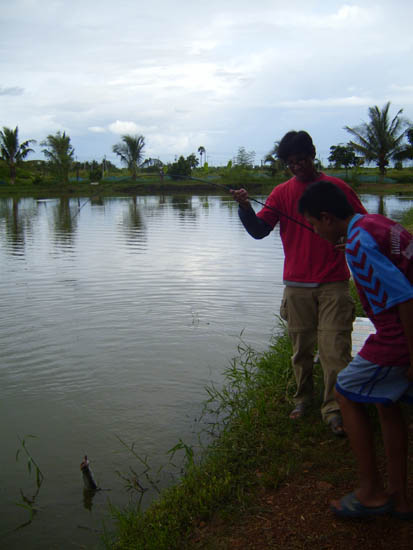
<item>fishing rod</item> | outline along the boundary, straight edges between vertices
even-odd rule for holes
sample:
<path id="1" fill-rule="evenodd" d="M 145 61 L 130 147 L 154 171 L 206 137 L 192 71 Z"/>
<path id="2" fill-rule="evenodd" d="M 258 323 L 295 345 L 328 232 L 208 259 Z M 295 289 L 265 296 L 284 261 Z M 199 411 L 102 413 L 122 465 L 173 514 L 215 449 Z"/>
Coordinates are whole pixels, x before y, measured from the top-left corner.
<path id="1" fill-rule="evenodd" d="M 276 208 L 251 197 L 248 197 L 250 201 L 252 201 L 271 210 L 293 222 L 314 233 L 313 228 L 303 223 L 295 218 Z M 180 177 L 197 181 L 201 182 L 218 187 L 224 189 L 229 192 L 233 191 L 233 189 L 227 185 L 221 184 L 203 179 L 190 176 L 178 176 Z"/>

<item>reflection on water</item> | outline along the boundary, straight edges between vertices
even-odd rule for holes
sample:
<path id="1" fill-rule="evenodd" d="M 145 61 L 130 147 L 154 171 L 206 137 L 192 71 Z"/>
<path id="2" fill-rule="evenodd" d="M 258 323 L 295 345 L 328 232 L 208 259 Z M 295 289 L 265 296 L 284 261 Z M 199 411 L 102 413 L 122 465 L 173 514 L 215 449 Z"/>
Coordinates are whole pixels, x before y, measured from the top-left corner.
<path id="1" fill-rule="evenodd" d="M 402 216 L 405 211 L 413 207 L 413 196 L 408 194 L 388 195 L 381 195 L 379 194 L 375 195 L 361 194 L 360 197 L 367 210 L 371 213 L 378 213 L 400 222 Z"/>
<path id="2" fill-rule="evenodd" d="M 24 254 L 25 241 L 27 236 L 31 234 L 31 228 L 36 215 L 36 210 L 34 206 L 34 202 L 15 198 L 10 199 L 0 199 L 0 219 L 9 249 L 11 253 L 18 256 Z"/>
<path id="3" fill-rule="evenodd" d="M 68 549 L 77 544 L 93 548 L 103 520 L 110 526 L 108 501 L 123 507 L 129 500 L 124 479 L 116 473 L 140 467 L 130 449 L 147 458 L 155 473 L 167 461 L 166 452 L 181 439 L 187 444 L 197 444 L 195 421 L 206 397 L 204 385 L 221 381 L 222 373 L 236 350 L 241 332 L 246 342 L 259 349 L 265 349 L 276 323 L 281 298 L 283 254 L 277 229 L 269 238 L 257 242 L 247 235 L 239 222 L 236 203 L 227 197 L 148 196 L 110 199 L 0 199 L 0 208 L 0 347 L 2 351 L 0 382 L 1 436 L 0 471 L 7 473 L 1 483 L 0 534 L 8 533 L 4 543 L 9 550 L 23 547 Z M 44 474 L 44 480 L 35 500 L 36 513 L 30 518 L 28 509 L 16 505 L 22 494 L 30 497 L 36 493 L 36 482 L 23 462 L 15 460 L 19 439 L 28 433 L 37 436 L 29 442 L 29 450 Z M 89 455 L 97 484 L 107 490 L 85 496 L 79 463 L 85 454 Z M 382 197 L 384 212 L 391 217 L 412 204 L 412 198 Z M 363 201 L 369 211 L 377 211 L 381 199 L 364 195 Z M 165 470 L 159 476 L 160 487 L 172 483 L 171 471 Z M 144 498 L 151 499 L 154 493 L 148 489 Z M 26 528 L 12 531 L 27 522 Z"/>
<path id="4" fill-rule="evenodd" d="M 129 203 L 128 210 L 124 215 L 120 225 L 125 233 L 126 239 L 126 243 L 136 252 L 145 250 L 146 246 L 146 230 L 143 216 L 142 207 L 139 205 L 135 196 Z"/>
<path id="5" fill-rule="evenodd" d="M 0 533 L 7 533 L 7 548 L 19 548 L 30 543 L 30 548 L 71 547 L 74 542 L 92 547 L 103 519 L 109 523 L 108 500 L 123 507 L 129 499 L 124 480 L 117 473 L 140 467 L 130 450 L 132 443 L 155 472 L 168 460 L 166 453 L 181 438 L 188 444 L 197 443 L 193 428 L 206 396 L 204 387 L 212 381 L 218 382 L 231 357 L 235 354 L 241 332 L 251 345 L 265 347 L 276 322 L 275 316 L 282 289 L 279 272 L 283 261 L 277 233 L 259 244 L 252 240 L 240 226 L 235 205 L 226 198 L 168 196 L 107 199 L 0 200 L 0 302 L 4 313 L 0 318 L 0 405 L 3 419 L 0 470 L 9 474 L 2 484 Z M 13 529 L 28 522 L 28 509 L 16 506 L 22 491 L 25 496 L 34 494 L 34 479 L 15 458 L 19 438 L 31 433 L 37 437 L 30 441 L 30 451 L 46 476 L 35 502 L 36 513 L 25 528 L 12 533 Z M 90 456 L 97 483 L 108 490 L 85 496 L 78 463 L 84 454 Z M 165 468 L 157 478 L 161 487 L 172 482 L 171 472 Z M 149 482 L 142 485 L 146 500 L 154 495 Z"/>

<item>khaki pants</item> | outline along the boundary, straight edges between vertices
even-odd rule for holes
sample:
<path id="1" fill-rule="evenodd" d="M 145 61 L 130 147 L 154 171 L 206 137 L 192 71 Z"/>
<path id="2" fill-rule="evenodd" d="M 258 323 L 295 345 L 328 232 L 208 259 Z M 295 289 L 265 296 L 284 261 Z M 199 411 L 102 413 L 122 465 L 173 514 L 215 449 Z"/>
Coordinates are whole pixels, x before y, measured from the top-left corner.
<path id="1" fill-rule="evenodd" d="M 325 283 L 313 288 L 286 286 L 280 310 L 281 317 L 288 322 L 288 330 L 293 349 L 292 363 L 297 385 L 297 389 L 294 399 L 296 404 L 307 404 L 311 401 L 313 393 L 313 364 L 315 348 L 318 350 L 324 377 L 324 393 L 321 413 L 324 421 L 328 423 L 331 416 L 339 411 L 339 406 L 334 397 L 334 389 L 337 375 L 351 360 L 351 338 L 352 326 L 355 316 L 355 306 L 349 292 L 348 281 Z"/>

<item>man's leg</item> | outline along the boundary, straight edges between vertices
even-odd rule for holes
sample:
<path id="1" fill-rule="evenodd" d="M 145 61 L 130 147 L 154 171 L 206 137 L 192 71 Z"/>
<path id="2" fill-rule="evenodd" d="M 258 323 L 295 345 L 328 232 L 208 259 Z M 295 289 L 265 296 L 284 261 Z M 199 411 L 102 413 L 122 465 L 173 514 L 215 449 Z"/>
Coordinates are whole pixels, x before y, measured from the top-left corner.
<path id="1" fill-rule="evenodd" d="M 366 408 L 363 404 L 351 401 L 337 392 L 336 397 L 342 413 L 345 429 L 358 465 L 360 486 L 355 492 L 357 498 L 361 504 L 367 507 L 377 507 L 382 506 L 387 503 L 388 497 L 385 492 L 380 478 L 377 466 L 374 444 L 374 436 Z M 333 501 L 332 504 L 337 510 L 341 510 L 340 501 Z"/>
<path id="2" fill-rule="evenodd" d="M 377 405 L 381 424 L 384 445 L 387 459 L 388 487 L 387 492 L 392 499 L 397 512 L 406 513 L 410 511 L 407 495 L 407 465 L 408 443 L 408 436 L 406 424 L 399 404 L 396 403 L 388 406 L 382 405 Z"/>
<path id="3" fill-rule="evenodd" d="M 297 385 L 297 389 L 294 399 L 296 407 L 292 413 L 290 418 L 299 418 L 305 408 L 311 400 L 313 395 L 313 363 L 314 351 L 316 340 L 317 316 L 317 307 L 312 288 L 290 287 L 287 286 L 284 291 L 284 295 L 281 307 L 281 317 L 287 321 L 289 335 L 293 346 L 292 365 Z"/>
<path id="4" fill-rule="evenodd" d="M 332 331 L 320 330 L 318 336 L 318 346 L 323 375 L 324 384 L 323 401 L 321 408 L 322 419 L 328 424 L 334 416 L 340 414 L 340 408 L 337 402 L 335 394 L 335 386 L 338 374 L 351 360 L 351 331 Z"/>
<path id="5" fill-rule="evenodd" d="M 303 410 L 310 402 L 313 396 L 313 358 L 316 339 L 316 333 L 311 331 L 303 332 L 299 332 L 289 331 L 289 335 L 291 340 L 293 349 L 292 366 L 296 381 L 297 388 L 294 397 L 294 401 L 297 407 L 295 411 Z M 299 412 L 291 417 L 293 418 L 301 416 Z"/>
<path id="6" fill-rule="evenodd" d="M 323 419 L 327 424 L 340 412 L 334 391 L 337 375 L 351 360 L 351 335 L 354 316 L 354 303 L 349 293 L 347 282 L 321 284 L 317 291 L 318 303 L 318 346 L 321 366 L 323 370 L 324 382 L 324 394 L 321 410 Z"/>

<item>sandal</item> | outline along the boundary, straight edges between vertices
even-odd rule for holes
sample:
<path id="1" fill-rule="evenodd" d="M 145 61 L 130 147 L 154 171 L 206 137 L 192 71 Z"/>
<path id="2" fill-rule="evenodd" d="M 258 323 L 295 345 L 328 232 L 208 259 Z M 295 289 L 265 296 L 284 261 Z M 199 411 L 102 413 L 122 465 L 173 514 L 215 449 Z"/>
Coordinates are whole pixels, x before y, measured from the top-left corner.
<path id="1" fill-rule="evenodd" d="M 339 414 L 336 414 L 331 417 L 328 421 L 328 425 L 329 425 L 333 434 L 339 437 L 344 437 L 346 434 L 344 430 L 342 418 Z"/>
<path id="2" fill-rule="evenodd" d="M 297 420 L 301 419 L 304 415 L 306 410 L 306 406 L 302 403 L 298 403 L 295 407 L 291 412 L 289 416 L 289 418 L 293 420 Z"/>
<path id="3" fill-rule="evenodd" d="M 336 507 L 334 504 L 330 504 L 330 508 L 335 515 L 339 517 L 356 518 L 364 518 L 388 514 L 392 514 L 392 503 L 389 501 L 381 506 L 375 507 L 368 507 L 360 503 L 360 502 L 353 491 L 340 499 L 339 503 L 341 508 Z"/>

